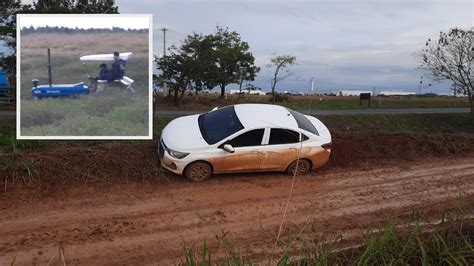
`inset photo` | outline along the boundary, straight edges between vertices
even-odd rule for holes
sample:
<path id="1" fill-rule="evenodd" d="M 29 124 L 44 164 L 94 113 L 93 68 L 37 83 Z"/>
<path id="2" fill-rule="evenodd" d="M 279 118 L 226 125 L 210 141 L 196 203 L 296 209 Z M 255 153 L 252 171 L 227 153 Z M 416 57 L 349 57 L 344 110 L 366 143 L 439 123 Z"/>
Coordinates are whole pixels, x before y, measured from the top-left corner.
<path id="1" fill-rule="evenodd" d="M 80 15 L 72 14 L 56 15 L 22 14 L 17 16 L 17 85 L 17 139 L 152 139 L 152 15 Z"/>

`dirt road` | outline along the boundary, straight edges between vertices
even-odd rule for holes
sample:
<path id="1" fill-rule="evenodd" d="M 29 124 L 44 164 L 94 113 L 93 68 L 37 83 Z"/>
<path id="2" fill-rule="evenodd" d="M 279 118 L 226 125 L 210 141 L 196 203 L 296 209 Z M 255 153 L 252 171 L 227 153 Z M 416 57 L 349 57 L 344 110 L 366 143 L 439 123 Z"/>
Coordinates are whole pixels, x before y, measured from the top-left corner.
<path id="1" fill-rule="evenodd" d="M 16 264 L 45 264 L 58 258 L 58 243 L 63 243 L 65 263 L 86 265 L 97 264 L 160 264 L 179 263 L 183 259 L 182 242 L 195 249 L 205 240 L 213 250 L 213 257 L 221 255 L 230 249 L 240 250 L 243 256 L 249 256 L 258 261 L 268 259 L 276 237 L 288 195 L 291 178 L 282 174 L 260 174 L 256 175 L 221 175 L 203 183 L 191 183 L 172 176 L 169 184 L 126 184 L 103 187 L 81 186 L 66 189 L 46 196 L 24 190 L 3 194 L 0 203 L 0 265 L 9 264 L 16 256 Z M 413 210 L 424 212 L 428 218 L 440 219 L 442 209 L 456 208 L 460 194 L 467 206 L 474 204 L 474 159 L 465 157 L 454 159 L 435 159 L 422 163 L 403 163 L 390 168 L 359 170 L 334 170 L 318 172 L 297 179 L 289 207 L 282 236 L 284 242 L 288 236 L 288 228 L 299 240 L 314 241 L 324 241 L 338 234 L 349 242 L 360 234 L 368 226 L 387 219 L 401 219 L 410 215 Z"/>

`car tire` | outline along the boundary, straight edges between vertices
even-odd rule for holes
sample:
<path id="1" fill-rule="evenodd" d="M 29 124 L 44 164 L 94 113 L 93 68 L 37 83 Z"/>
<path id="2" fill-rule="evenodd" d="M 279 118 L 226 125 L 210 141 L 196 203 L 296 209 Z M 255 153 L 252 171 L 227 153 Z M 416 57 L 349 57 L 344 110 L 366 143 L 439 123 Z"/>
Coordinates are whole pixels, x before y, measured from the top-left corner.
<path id="1" fill-rule="evenodd" d="M 207 179 L 211 176 L 212 172 L 212 168 L 210 164 L 205 162 L 200 161 L 192 163 L 185 168 L 184 174 L 187 179 L 194 182 L 199 182 L 203 181 Z"/>
<path id="2" fill-rule="evenodd" d="M 290 175 L 294 175 L 294 172 L 297 164 L 298 162 L 298 167 L 297 171 L 298 171 L 297 175 L 304 175 L 308 173 L 311 169 L 311 164 L 308 160 L 304 159 L 298 159 L 300 160 L 296 160 L 289 165 L 286 172 Z"/>

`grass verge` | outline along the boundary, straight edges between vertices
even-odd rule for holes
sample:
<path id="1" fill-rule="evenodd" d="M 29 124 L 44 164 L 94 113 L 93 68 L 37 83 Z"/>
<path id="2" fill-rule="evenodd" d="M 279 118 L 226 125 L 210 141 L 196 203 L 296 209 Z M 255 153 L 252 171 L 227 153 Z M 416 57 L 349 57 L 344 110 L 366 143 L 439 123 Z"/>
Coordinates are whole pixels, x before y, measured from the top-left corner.
<path id="1" fill-rule="evenodd" d="M 45 185 L 81 182 L 115 182 L 135 180 L 154 180 L 167 181 L 168 177 L 159 166 L 159 159 L 157 153 L 157 140 L 163 127 L 174 118 L 156 118 L 154 124 L 154 141 L 88 141 L 82 140 L 60 141 L 35 141 L 15 140 L 15 119 L 11 117 L 0 117 L 0 170 L 0 180 L 6 187 L 16 183 L 39 183 Z M 321 119 L 329 128 L 333 136 L 333 145 L 331 157 L 327 168 L 336 167 L 363 167 L 374 164 L 395 164 L 401 161 L 425 160 L 431 156 L 461 156 L 474 153 L 474 123 L 469 114 L 424 114 L 422 115 L 377 115 L 355 116 L 326 116 Z"/>
<path id="2" fill-rule="evenodd" d="M 295 96 L 285 95 L 277 98 L 282 99 L 277 104 L 297 110 L 318 109 L 365 109 L 370 108 L 374 109 L 397 108 L 446 108 L 469 107 L 469 103 L 467 98 L 444 97 L 411 97 L 407 98 L 403 97 L 373 97 L 369 108 L 367 101 L 360 103 L 359 97 L 355 96 Z M 209 110 L 217 106 L 222 106 L 240 103 L 271 103 L 272 96 L 268 95 L 246 95 L 237 100 L 238 95 L 229 95 L 224 99 L 220 99 L 219 95 L 211 94 L 203 94 L 198 97 L 187 95 L 182 99 L 180 109 L 199 110 Z M 170 103 L 167 96 L 159 95 L 156 99 L 157 108 L 162 109 L 169 109 L 178 108 L 173 105 L 173 98 Z"/>

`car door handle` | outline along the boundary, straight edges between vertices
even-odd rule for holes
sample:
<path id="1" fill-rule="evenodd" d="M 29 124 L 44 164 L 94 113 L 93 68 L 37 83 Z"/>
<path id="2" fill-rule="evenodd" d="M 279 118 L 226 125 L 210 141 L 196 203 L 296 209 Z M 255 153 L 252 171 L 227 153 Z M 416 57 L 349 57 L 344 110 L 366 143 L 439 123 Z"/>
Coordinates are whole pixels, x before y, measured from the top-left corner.
<path id="1" fill-rule="evenodd" d="M 252 153 L 259 153 L 262 151 L 258 150 L 251 150 Z"/>
<path id="2" fill-rule="evenodd" d="M 290 150 L 299 150 L 299 148 L 290 148 Z"/>

